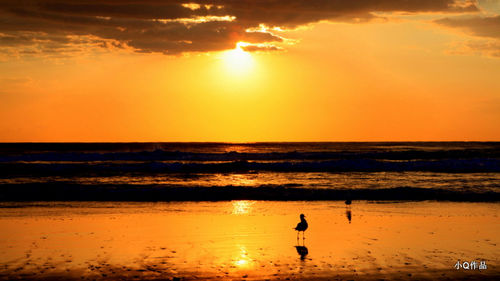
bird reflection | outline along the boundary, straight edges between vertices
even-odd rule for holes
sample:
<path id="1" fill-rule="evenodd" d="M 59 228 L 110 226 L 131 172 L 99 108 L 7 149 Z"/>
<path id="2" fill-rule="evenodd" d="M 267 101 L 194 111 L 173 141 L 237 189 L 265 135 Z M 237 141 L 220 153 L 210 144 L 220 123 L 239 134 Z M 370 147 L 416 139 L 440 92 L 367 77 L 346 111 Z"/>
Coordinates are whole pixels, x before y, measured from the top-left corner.
<path id="1" fill-rule="evenodd" d="M 350 196 L 348 196 L 346 202 L 345 200 L 346 208 L 346 216 L 349 222 L 349 224 L 351 223 L 352 215 L 351 209 L 351 205 L 352 201 L 351 202 Z"/>
<path id="2" fill-rule="evenodd" d="M 299 255 L 301 260 L 305 260 L 305 259 L 308 254 L 308 248 L 305 246 L 304 241 L 303 239 L 302 242 L 302 246 L 298 243 L 299 241 L 298 239 L 297 242 L 298 245 L 295 246 L 296 250 Z"/>
<path id="3" fill-rule="evenodd" d="M 346 216 L 349 222 L 350 223 L 351 223 L 352 215 L 350 207 L 346 208 Z"/>

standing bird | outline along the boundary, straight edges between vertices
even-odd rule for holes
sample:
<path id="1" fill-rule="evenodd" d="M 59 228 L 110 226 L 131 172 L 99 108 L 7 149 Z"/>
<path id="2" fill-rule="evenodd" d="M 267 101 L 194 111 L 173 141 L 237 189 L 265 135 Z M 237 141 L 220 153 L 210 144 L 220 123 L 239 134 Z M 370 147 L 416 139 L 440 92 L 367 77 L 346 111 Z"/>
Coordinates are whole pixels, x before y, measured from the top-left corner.
<path id="1" fill-rule="evenodd" d="M 303 239 L 305 239 L 304 236 L 305 229 L 306 231 L 308 227 L 308 224 L 306 220 L 305 221 L 305 216 L 304 214 L 300 214 L 300 220 L 301 220 L 294 229 L 298 231 L 297 234 L 297 239 L 299 239 L 299 235 L 301 230 L 303 233 Z"/>

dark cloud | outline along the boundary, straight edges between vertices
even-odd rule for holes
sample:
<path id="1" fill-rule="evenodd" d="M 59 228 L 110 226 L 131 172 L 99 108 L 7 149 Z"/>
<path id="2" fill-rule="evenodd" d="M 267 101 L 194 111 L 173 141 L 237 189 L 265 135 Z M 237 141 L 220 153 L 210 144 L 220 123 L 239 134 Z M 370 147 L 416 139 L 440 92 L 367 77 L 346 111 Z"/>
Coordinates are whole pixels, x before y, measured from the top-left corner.
<path id="1" fill-rule="evenodd" d="M 409 13 L 432 12 L 448 13 L 478 11 L 476 1 L 468 0 L 276 0 L 195 0 L 191 1 L 169 0 L 74 0 L 70 1 L 56 0 L 1 0 L 0 5 L 0 46 L 33 46 L 32 51 L 57 50 L 70 49 L 79 43 L 73 36 L 80 36 L 94 39 L 99 46 L 130 47 L 139 52 L 159 52 L 167 54 L 177 54 L 185 52 L 200 52 L 224 50 L 234 48 L 237 42 L 242 41 L 252 43 L 247 49 L 264 48 L 271 50 L 277 47 L 261 47 L 265 44 L 282 41 L 284 39 L 267 31 L 255 30 L 260 25 L 271 27 L 291 28 L 324 20 L 332 21 L 353 22 L 367 21 L 377 17 L 375 12 L 404 12 Z"/>
<path id="2" fill-rule="evenodd" d="M 229 13 L 236 16 L 240 21 L 250 25 L 257 25 L 261 23 L 271 26 L 288 27 L 293 27 L 323 20 L 340 21 L 356 21 L 356 19 L 369 19 L 374 18 L 373 12 L 407 12 L 411 13 L 426 12 L 455 12 L 478 11 L 475 1 L 461 0 L 360 0 L 353 1 L 349 0 L 248 0 L 229 0 L 227 1 L 216 1 L 221 3 Z"/>
<path id="3" fill-rule="evenodd" d="M 250 52 L 262 52 L 277 51 L 282 50 L 282 48 L 272 45 L 248 45 L 244 46 L 241 46 L 240 48 L 245 51 Z"/>

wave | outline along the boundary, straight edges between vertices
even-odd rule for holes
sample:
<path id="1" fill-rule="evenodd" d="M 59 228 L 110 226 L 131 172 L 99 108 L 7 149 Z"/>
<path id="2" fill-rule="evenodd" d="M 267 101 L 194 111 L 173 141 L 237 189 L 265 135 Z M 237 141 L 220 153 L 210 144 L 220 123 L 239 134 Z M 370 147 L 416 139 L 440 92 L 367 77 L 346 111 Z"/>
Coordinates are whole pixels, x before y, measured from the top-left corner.
<path id="1" fill-rule="evenodd" d="M 67 162 L 118 161 L 170 161 L 174 160 L 181 161 L 241 161 L 278 160 L 311 160 L 360 159 L 391 160 L 429 160 L 452 159 L 493 158 L 500 158 L 500 149 L 457 149 L 453 150 L 426 151 L 422 150 L 383 151 L 371 151 L 367 152 L 351 151 L 320 151 L 300 152 L 296 151 L 284 152 L 271 152 L 259 153 L 237 152 L 234 151 L 221 153 L 201 152 L 169 151 L 162 150 L 131 152 L 94 153 L 82 152 L 56 152 L 19 154 L 15 155 L 0 155 L 0 163 L 15 162 L 34 162 L 38 161 L 47 162 L 52 162 L 63 161 Z"/>
<path id="2" fill-rule="evenodd" d="M 64 163 L 40 162 L 26 162 L 0 163 L 0 177 L 9 177 L 27 175 L 43 175 L 48 176 L 55 175 L 68 176 L 85 174 L 100 175 L 113 175 L 127 173 L 144 173 L 148 174 L 169 173 L 219 173 L 268 171 L 281 172 L 376 172 L 387 171 L 394 172 L 413 171 L 455 173 L 500 172 L 500 159 L 478 158 L 465 159 L 420 160 L 402 161 L 389 161 L 369 159 L 345 159 L 321 161 L 248 161 L 244 160 L 224 162 L 162 162 L 158 161 L 134 162 L 107 161 L 101 162 L 68 162 Z"/>
<path id="3" fill-rule="evenodd" d="M 344 200 L 348 198 L 354 200 L 428 200 L 449 201 L 496 202 L 500 201 L 500 193 L 492 191 L 479 192 L 461 189 L 449 190 L 434 188 L 423 188 L 405 187 L 373 189 L 368 188 L 358 189 L 324 189 L 304 188 L 299 186 L 267 185 L 256 187 L 230 186 L 216 187 L 190 187 L 151 185 L 84 185 L 60 182 L 58 183 L 26 184 L 4 185 L 0 191 L 0 201 L 214 201 L 237 200 L 268 200 L 285 201 Z"/>

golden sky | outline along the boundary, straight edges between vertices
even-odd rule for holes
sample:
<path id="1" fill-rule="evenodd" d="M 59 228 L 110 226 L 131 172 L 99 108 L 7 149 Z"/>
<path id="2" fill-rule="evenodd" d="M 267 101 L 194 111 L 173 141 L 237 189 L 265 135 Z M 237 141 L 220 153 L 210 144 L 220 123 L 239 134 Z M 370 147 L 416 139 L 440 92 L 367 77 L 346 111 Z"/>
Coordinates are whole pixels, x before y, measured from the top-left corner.
<path id="1" fill-rule="evenodd" d="M 324 0 L 162 0 L 73 0 L 33 0 L 23 1 L 7 0 L 0 3 L 0 141 L 324 141 L 389 141 L 500 140 L 500 0 L 362 0 L 358 1 Z"/>

